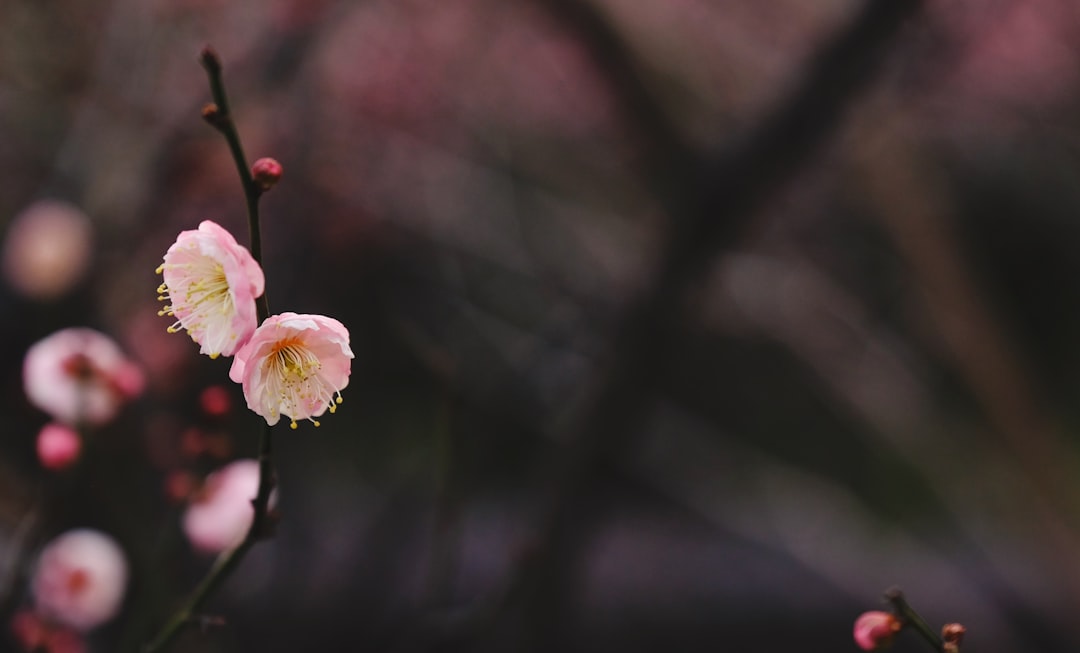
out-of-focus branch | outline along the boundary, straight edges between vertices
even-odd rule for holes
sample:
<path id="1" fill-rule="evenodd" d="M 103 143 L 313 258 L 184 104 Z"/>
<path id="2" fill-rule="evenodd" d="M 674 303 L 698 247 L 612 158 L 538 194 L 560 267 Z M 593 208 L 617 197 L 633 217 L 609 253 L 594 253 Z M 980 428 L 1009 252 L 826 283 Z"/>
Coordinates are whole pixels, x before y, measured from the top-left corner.
<path id="1" fill-rule="evenodd" d="M 538 615 L 536 632 L 526 632 L 523 639 L 542 649 L 543 612 L 553 604 L 577 536 L 576 506 L 592 469 L 603 456 L 615 456 L 632 442 L 648 405 L 648 392 L 664 361 L 664 344 L 681 311 L 681 294 L 713 257 L 736 244 L 759 208 L 801 168 L 835 132 L 847 107 L 878 71 L 884 55 L 905 23 L 922 6 L 920 0 L 867 1 L 849 26 L 821 50 L 790 97 L 734 148 L 722 156 L 706 156 L 684 146 L 636 74 L 627 47 L 595 7 L 581 0 L 546 0 L 543 4 L 584 42 L 648 142 L 679 159 L 656 171 L 655 193 L 670 215 L 661 258 L 648 284 L 630 302 L 600 371 L 589 389 L 578 420 L 568 429 L 568 446 L 549 471 L 549 493 L 543 505 L 539 527 L 523 550 L 531 551 L 514 571 L 510 592 L 526 602 L 523 614 Z"/>
<path id="2" fill-rule="evenodd" d="M 1040 383 L 992 310 L 953 233 L 956 209 L 900 119 L 863 127 L 852 164 L 869 192 L 874 213 L 910 271 L 920 304 L 928 319 L 931 343 L 958 374 L 981 407 L 986 420 L 1000 438 L 996 444 L 1015 464 L 1032 490 L 1025 503 L 1032 518 L 1038 520 L 1041 542 L 1053 550 L 1052 558 L 1069 562 L 1080 543 L 1077 533 L 1080 523 L 1075 519 L 1080 501 L 1069 471 L 1075 457 L 1042 400 Z M 1057 565 L 1058 580 L 1080 595 L 1080 567 L 1072 562 Z"/>
<path id="3" fill-rule="evenodd" d="M 647 86 L 639 72 L 636 56 L 598 7 L 590 2 L 579 0 L 537 0 L 560 23 L 574 33 L 588 49 L 593 61 L 616 95 L 628 121 L 644 140 L 645 157 L 657 171 L 670 164 L 687 160 L 692 149 L 669 119 L 665 109 Z"/>

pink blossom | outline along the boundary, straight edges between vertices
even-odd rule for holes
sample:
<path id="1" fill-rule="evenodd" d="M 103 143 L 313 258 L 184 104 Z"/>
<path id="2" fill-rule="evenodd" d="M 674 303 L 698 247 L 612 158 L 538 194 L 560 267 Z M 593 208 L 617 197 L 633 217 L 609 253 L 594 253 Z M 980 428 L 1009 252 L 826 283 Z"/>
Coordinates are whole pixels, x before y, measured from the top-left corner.
<path id="1" fill-rule="evenodd" d="M 47 617 L 81 631 L 89 630 L 113 618 L 121 606 L 126 589 L 128 569 L 124 554 L 112 538 L 98 531 L 81 529 L 66 532 L 49 543 L 41 553 L 31 584 L 38 611 Z"/>
<path id="2" fill-rule="evenodd" d="M 100 425 L 110 421 L 125 401 L 141 393 L 144 383 L 142 371 L 123 354 L 118 345 L 108 336 L 89 328 L 68 328 L 55 333 L 36 343 L 27 352 L 23 366 L 24 388 L 30 402 L 59 421 L 71 425 L 81 424 Z"/>
<path id="3" fill-rule="evenodd" d="M 328 410 L 333 413 L 342 400 L 340 392 L 348 383 L 353 355 L 349 345 L 349 332 L 338 320 L 320 315 L 300 315 L 288 312 L 270 317 L 259 327 L 245 346 L 237 353 L 230 371 L 231 380 L 242 384 L 248 407 L 272 425 L 276 424 L 281 416 L 290 418 L 292 428 L 296 428 L 298 419 L 308 419 L 318 426 L 319 422 L 314 419 Z"/>
<path id="4" fill-rule="evenodd" d="M 890 646 L 893 638 L 903 625 L 893 614 L 881 611 L 869 611 L 859 616 L 854 625 L 854 638 L 857 645 L 863 650 L 871 651 Z"/>
<path id="5" fill-rule="evenodd" d="M 257 326 L 256 298 L 262 295 L 264 288 L 264 276 L 261 268 L 245 247 L 239 245 L 230 233 L 212 221 L 207 220 L 200 223 L 198 230 L 183 231 L 164 256 L 164 263 L 156 270 L 163 275 L 164 283 L 159 286 L 160 300 L 169 302 L 158 314 L 176 317 L 176 322 L 168 328 L 172 333 L 185 328 L 193 340 L 202 346 L 200 352 L 214 358 L 221 354 L 231 356 L 247 341 Z"/>
<path id="6" fill-rule="evenodd" d="M 40 462 L 45 468 L 55 470 L 65 469 L 70 466 L 78 459 L 82 445 L 79 434 L 69 426 L 53 422 L 44 426 L 39 433 L 36 443 L 36 449 Z"/>
<path id="7" fill-rule="evenodd" d="M 205 552 L 216 553 L 239 544 L 246 534 L 251 524 L 254 513 L 252 502 L 257 493 L 259 481 L 259 466 L 256 461 L 245 459 L 230 463 L 208 477 L 201 491 L 187 509 L 183 517 L 183 530 L 194 547 Z"/>

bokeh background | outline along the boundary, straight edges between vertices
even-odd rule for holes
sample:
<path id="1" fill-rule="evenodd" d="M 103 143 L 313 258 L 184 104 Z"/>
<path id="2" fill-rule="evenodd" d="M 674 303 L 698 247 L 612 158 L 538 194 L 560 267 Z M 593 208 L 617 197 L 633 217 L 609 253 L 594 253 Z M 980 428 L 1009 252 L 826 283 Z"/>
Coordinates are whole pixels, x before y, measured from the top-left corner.
<path id="1" fill-rule="evenodd" d="M 274 429 L 281 521 L 275 538 L 256 547 L 206 610 L 226 623 L 184 633 L 174 651 L 852 651 L 851 622 L 896 584 L 931 623 L 964 622 L 971 651 L 1076 651 L 1080 594 L 1080 345 L 1080 4 L 1066 0 L 857 1 L 637 0 L 99 0 L 0 3 L 0 343 L 0 604 L 5 622 L 28 601 L 26 581 L 39 547 L 67 528 L 94 527 L 115 536 L 133 570 L 123 613 L 87 638 L 91 651 L 136 651 L 213 561 L 189 546 L 179 527 L 184 487 L 232 459 L 254 456 L 259 424 L 228 377 L 228 360 L 209 360 L 157 315 L 155 267 L 178 232 L 212 218 L 247 242 L 243 195 L 224 140 L 199 118 L 210 93 L 197 54 L 208 43 L 221 54 L 234 114 L 249 157 L 275 156 L 285 178 L 262 199 L 265 269 L 271 310 L 330 314 L 349 326 L 356 358 L 342 409 L 316 427 Z M 78 467 L 61 474 L 41 469 L 33 443 L 47 417 L 24 398 L 21 360 L 31 344 L 66 326 L 89 326 L 114 336 L 147 373 L 148 389 L 111 425 L 93 433 Z M 200 396 L 221 385 L 234 406 L 225 416 L 205 412 Z M 929 650 L 907 632 L 896 650 Z"/>

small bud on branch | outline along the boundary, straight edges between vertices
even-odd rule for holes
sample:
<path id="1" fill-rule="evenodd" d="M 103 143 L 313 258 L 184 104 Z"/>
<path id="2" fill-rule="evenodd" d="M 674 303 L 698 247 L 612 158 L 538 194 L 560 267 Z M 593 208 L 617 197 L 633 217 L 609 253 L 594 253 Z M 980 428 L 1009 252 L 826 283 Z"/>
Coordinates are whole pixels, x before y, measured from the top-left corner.
<path id="1" fill-rule="evenodd" d="M 262 191 L 267 191 L 279 182 L 283 173 L 283 168 L 277 160 L 267 157 L 263 157 L 254 162 L 251 169 L 252 178 Z"/>
<path id="2" fill-rule="evenodd" d="M 958 623 L 949 623 L 942 627 L 942 638 L 944 642 L 943 650 L 947 653 L 958 653 L 960 645 L 966 632 L 966 628 L 962 625 Z"/>

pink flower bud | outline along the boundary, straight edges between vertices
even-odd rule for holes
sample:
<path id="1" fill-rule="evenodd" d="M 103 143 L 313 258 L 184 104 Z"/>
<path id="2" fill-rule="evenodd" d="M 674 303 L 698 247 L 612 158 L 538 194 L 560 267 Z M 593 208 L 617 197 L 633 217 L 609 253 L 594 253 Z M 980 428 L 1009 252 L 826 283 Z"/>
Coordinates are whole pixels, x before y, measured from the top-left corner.
<path id="1" fill-rule="evenodd" d="M 45 425 L 39 433 L 36 445 L 37 452 L 40 462 L 46 469 L 57 470 L 65 469 L 72 465 L 78 458 L 81 451 L 81 440 L 79 434 L 69 427 L 55 422 Z"/>
<path id="2" fill-rule="evenodd" d="M 264 191 L 267 191 L 279 182 L 283 173 L 283 169 L 280 163 L 275 159 L 266 157 L 258 159 L 253 165 L 251 171 L 252 176 L 257 185 Z"/>
<path id="3" fill-rule="evenodd" d="M 41 553 L 31 584 L 38 611 L 48 618 L 81 631 L 89 630 L 111 619 L 119 611 L 126 589 L 128 570 L 124 554 L 113 539 L 97 531 L 82 529 L 66 532 L 49 543 Z"/>
<path id="4" fill-rule="evenodd" d="M 893 615 L 887 612 L 879 611 L 870 611 L 859 616 L 854 625 L 854 636 L 855 642 L 862 650 L 871 651 L 880 649 L 890 645 L 895 635 L 902 627 L 902 623 Z"/>

